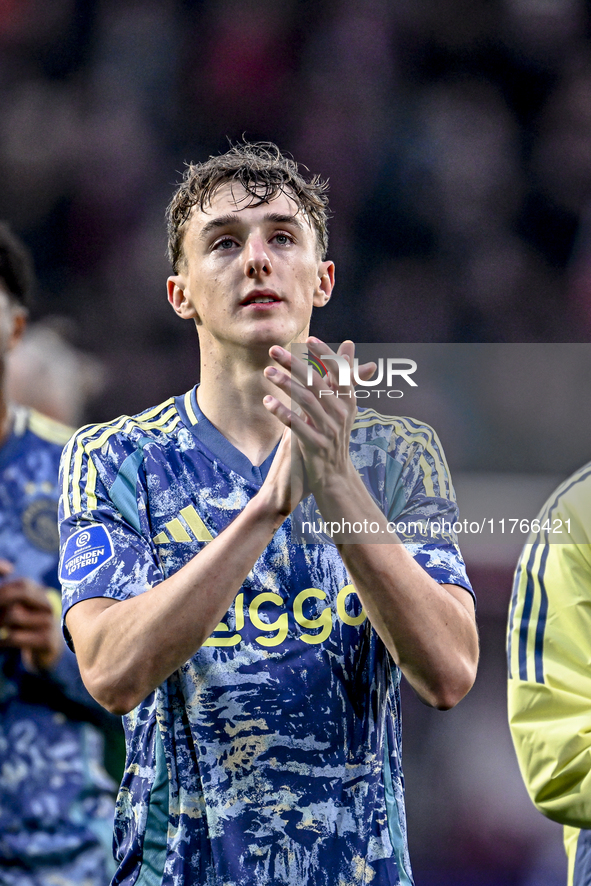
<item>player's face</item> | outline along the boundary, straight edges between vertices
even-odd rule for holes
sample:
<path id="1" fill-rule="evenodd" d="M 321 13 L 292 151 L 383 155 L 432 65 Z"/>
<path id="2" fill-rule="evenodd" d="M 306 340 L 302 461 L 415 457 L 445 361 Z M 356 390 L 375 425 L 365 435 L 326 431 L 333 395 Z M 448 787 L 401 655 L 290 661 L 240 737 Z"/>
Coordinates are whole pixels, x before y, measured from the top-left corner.
<path id="1" fill-rule="evenodd" d="M 330 297 L 334 281 L 334 264 L 319 260 L 315 233 L 293 199 L 281 192 L 269 202 L 254 206 L 248 205 L 250 198 L 241 186 L 227 184 L 220 187 L 205 210 L 195 209 L 190 218 L 184 241 L 185 265 L 181 273 L 168 279 L 169 300 L 180 317 L 195 319 L 202 347 L 215 343 L 252 349 L 304 340 L 307 335 L 312 307 L 324 305 Z"/>

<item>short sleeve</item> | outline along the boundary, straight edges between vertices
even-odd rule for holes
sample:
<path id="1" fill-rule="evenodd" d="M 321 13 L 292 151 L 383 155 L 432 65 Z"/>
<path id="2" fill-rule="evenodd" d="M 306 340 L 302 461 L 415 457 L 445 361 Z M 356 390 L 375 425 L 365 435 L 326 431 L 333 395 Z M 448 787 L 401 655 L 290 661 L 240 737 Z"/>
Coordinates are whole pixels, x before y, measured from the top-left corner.
<path id="1" fill-rule="evenodd" d="M 155 548 L 151 540 L 148 522 L 147 497 L 141 471 L 142 450 L 113 439 L 109 448 L 90 447 L 81 433 L 71 440 L 62 455 L 60 470 L 61 495 L 59 509 L 60 537 L 60 559 L 59 576 L 62 587 L 63 618 L 73 605 L 85 599 L 105 596 L 119 601 L 140 594 L 164 579 Z"/>
<path id="2" fill-rule="evenodd" d="M 509 683 L 508 688 L 509 724 L 523 780 L 533 802 L 546 816 L 563 824 L 591 829 L 591 671 L 589 665 L 591 646 L 591 468 L 587 465 L 587 473 L 579 475 L 563 493 L 555 496 L 540 516 L 540 522 L 560 520 L 570 530 L 564 533 L 564 543 L 549 543 L 542 533 L 524 548 L 516 573 L 509 615 L 508 638 Z"/>
<path id="3" fill-rule="evenodd" d="M 454 584 L 462 587 L 475 597 L 457 541 L 454 525 L 459 519 L 459 511 L 447 462 L 438 436 L 432 428 L 409 419 L 398 419 L 398 424 L 394 425 L 388 448 L 385 475 L 385 511 L 398 536 L 416 560 L 434 580 L 441 584 Z"/>

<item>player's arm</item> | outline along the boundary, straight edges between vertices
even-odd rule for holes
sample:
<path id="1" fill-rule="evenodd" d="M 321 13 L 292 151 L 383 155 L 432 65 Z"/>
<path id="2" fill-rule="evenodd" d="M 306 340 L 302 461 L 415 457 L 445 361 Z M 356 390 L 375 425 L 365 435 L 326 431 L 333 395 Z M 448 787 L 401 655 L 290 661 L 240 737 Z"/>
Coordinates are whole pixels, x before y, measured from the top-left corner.
<path id="1" fill-rule="evenodd" d="M 475 679 L 478 657 L 478 642 L 473 602 L 469 592 L 458 586 L 438 584 L 414 559 L 402 544 L 373 544 L 366 538 L 348 537 L 339 550 L 373 626 L 419 696 L 430 705 L 444 709 L 454 706 L 470 689 Z M 349 440 L 356 409 L 354 396 L 338 386 L 337 374 L 330 369 L 330 376 L 323 380 L 315 373 L 314 387 L 308 388 L 296 381 L 305 379 L 305 367 L 282 348 L 271 348 L 271 357 L 293 375 L 270 369 L 264 370 L 267 377 L 291 396 L 302 412 L 298 416 L 275 398 L 266 398 L 266 407 L 290 428 L 298 440 L 309 484 L 325 521 L 376 523 L 386 533 L 387 520 L 371 497 L 350 458 Z M 310 338 L 307 343 L 320 357 L 328 346 Z M 352 361 L 355 347 L 346 341 L 338 351 Z M 321 396 L 330 387 L 341 396 Z"/>
<path id="2" fill-rule="evenodd" d="M 548 817 L 563 824 L 591 829 L 591 670 L 589 664 L 591 645 L 591 543 L 581 544 L 579 535 L 575 544 L 529 544 L 523 552 L 516 574 L 509 619 L 508 642 L 509 674 L 508 692 L 509 722 L 520 768 L 527 790 L 536 807 Z M 587 483 L 587 500 L 582 499 L 579 515 L 586 512 L 589 525 L 591 483 Z M 577 521 L 576 512 L 567 515 Z"/>
<path id="3" fill-rule="evenodd" d="M 301 497 L 302 489 L 292 477 L 289 433 L 284 433 L 269 473 L 259 492 L 228 527 L 209 543 L 188 563 L 172 576 L 157 583 L 144 592 L 119 601 L 104 597 L 80 600 L 66 614 L 66 625 L 72 638 L 84 682 L 92 696 L 113 713 L 126 714 L 195 654 L 226 613 L 249 572 L 291 509 L 292 486 L 296 501 Z"/>
<path id="4" fill-rule="evenodd" d="M 56 710 L 62 710 L 71 716 L 92 722 L 102 728 L 108 727 L 113 728 L 111 719 L 89 695 L 81 680 L 76 657 L 66 648 L 60 624 L 61 596 L 58 591 L 41 585 L 31 579 L 14 574 L 14 566 L 8 561 L 0 559 L 0 574 L 3 578 L 0 588 L 0 649 L 19 649 L 22 666 L 16 678 L 21 684 L 21 688 L 30 702 L 45 705 L 49 704 Z"/>

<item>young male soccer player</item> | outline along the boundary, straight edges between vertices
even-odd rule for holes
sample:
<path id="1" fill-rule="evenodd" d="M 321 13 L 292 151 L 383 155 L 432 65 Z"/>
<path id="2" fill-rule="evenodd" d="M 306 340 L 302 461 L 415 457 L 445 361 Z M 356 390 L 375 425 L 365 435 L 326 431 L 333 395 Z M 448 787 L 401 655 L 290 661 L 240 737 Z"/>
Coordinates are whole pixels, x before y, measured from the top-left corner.
<path id="1" fill-rule="evenodd" d="M 102 768 L 102 738 L 96 727 L 109 718 L 88 695 L 81 682 L 76 660 L 62 640 L 59 617 L 57 508 L 59 457 L 72 431 L 38 413 L 7 401 L 5 386 L 6 357 L 25 329 L 31 274 L 27 252 L 5 224 L 0 224 L 0 884 L 9 886 L 103 886 L 113 868 L 109 844 L 114 810 L 114 784 Z"/>
<path id="2" fill-rule="evenodd" d="M 540 513 L 537 537 L 525 546 L 517 568 L 509 615 L 508 646 L 509 674 L 508 694 L 510 727 L 522 775 L 529 794 L 537 808 L 548 817 L 564 825 L 564 838 L 568 859 L 568 886 L 579 886 L 591 882 L 591 674 L 589 666 L 591 647 L 591 464 L 588 463 L 565 481 L 551 496 Z"/>
<path id="3" fill-rule="evenodd" d="M 295 164 L 269 145 L 241 145 L 188 170 L 169 208 L 169 245 L 173 268 L 167 292 L 175 313 L 197 325 L 201 357 L 200 386 L 138 416 L 84 429 L 68 444 L 63 456 L 62 559 L 65 617 L 88 688 L 108 709 L 126 714 L 128 757 L 116 814 L 117 884 L 311 884 L 410 884 L 400 754 L 399 667 L 426 703 L 449 709 L 468 691 L 475 677 L 477 646 L 473 601 L 462 560 L 454 544 L 299 544 L 292 542 L 290 513 L 311 491 L 324 520 L 385 522 L 398 514 L 420 517 L 456 513 L 443 456 L 432 430 L 411 420 L 385 419 L 370 410 L 357 416 L 350 386 L 339 388 L 335 374 L 303 386 L 304 365 L 287 350 L 292 342 L 307 342 L 313 355 L 327 354 L 326 345 L 307 337 L 311 311 L 329 301 L 334 281 L 334 265 L 325 258 L 327 201 L 321 180 L 304 181 Z M 354 348 L 349 341 L 339 351 L 352 359 Z"/>

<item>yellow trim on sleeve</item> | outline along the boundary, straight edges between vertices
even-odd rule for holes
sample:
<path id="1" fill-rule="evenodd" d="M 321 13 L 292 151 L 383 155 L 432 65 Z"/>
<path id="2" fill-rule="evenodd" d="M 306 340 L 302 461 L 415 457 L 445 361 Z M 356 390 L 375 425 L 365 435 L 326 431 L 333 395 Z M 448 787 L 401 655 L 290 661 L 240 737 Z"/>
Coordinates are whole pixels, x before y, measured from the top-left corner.
<path id="1" fill-rule="evenodd" d="M 527 568 L 532 555 L 533 545 L 529 544 L 524 549 L 518 568 L 518 579 L 517 600 L 514 612 L 511 639 L 511 650 L 510 673 L 514 679 L 520 679 L 520 668 L 519 657 L 520 637 L 526 600 L 526 588 L 531 580 L 531 594 L 533 595 L 527 628 L 526 659 L 527 674 L 526 679 L 535 681 L 535 651 L 536 633 L 542 596 L 539 575 L 541 560 L 545 549 L 543 545 L 538 545 L 535 550 L 533 562 L 531 568 L 531 579 Z"/>
<path id="2" fill-rule="evenodd" d="M 419 458 L 419 463 L 422 469 L 422 478 L 426 493 L 430 497 L 435 497 L 435 491 L 430 468 L 424 455 Z"/>
<path id="3" fill-rule="evenodd" d="M 62 491 L 64 514 L 66 518 L 70 516 L 71 512 L 69 494 L 69 486 L 70 472 L 69 468 L 72 460 L 72 451 L 75 445 L 75 438 L 73 437 L 67 445 L 62 455 L 63 470 Z"/>
<path id="4" fill-rule="evenodd" d="M 101 447 L 111 435 L 120 430 L 127 422 L 131 420 L 128 416 L 121 416 L 114 425 L 110 425 L 102 432 L 98 438 L 86 445 L 82 441 L 82 434 L 77 439 L 78 445 L 74 457 L 74 464 L 72 474 L 72 504 L 73 512 L 78 512 L 82 510 L 82 496 L 81 481 L 84 452 L 88 455 L 93 450 Z M 93 426 L 91 433 L 96 433 L 103 425 Z M 88 486 L 85 490 L 87 496 L 89 493 Z"/>
<path id="5" fill-rule="evenodd" d="M 410 444 L 415 441 L 419 442 L 423 445 L 424 449 L 433 459 L 435 472 L 437 476 L 437 489 L 433 481 L 433 471 L 426 461 L 425 456 L 421 456 L 421 467 L 423 471 L 425 486 L 427 493 L 434 497 L 438 495 L 455 501 L 455 491 L 452 485 L 448 465 L 435 431 L 428 425 L 412 419 L 419 426 L 414 429 L 406 418 L 399 416 L 384 416 L 371 409 L 367 409 L 362 417 L 354 422 L 353 428 L 365 428 L 380 424 L 393 427 L 394 433 Z"/>
<path id="6" fill-rule="evenodd" d="M 93 510 L 97 505 L 96 490 L 97 470 L 89 454 L 102 447 L 111 436 L 121 431 L 127 423 L 146 430 L 161 427 L 165 433 L 169 433 L 180 423 L 180 417 L 174 405 L 174 398 L 170 398 L 162 404 L 146 412 L 142 419 L 123 416 L 109 424 L 90 425 L 84 428 L 74 437 L 64 453 L 64 475 L 63 496 L 65 517 L 82 510 L 83 495 L 87 496 L 87 510 Z M 86 484 L 82 490 L 81 481 L 85 453 L 88 460 Z M 71 488 L 71 503 L 68 493 Z M 151 420 L 154 415 L 158 415 L 157 419 Z"/>

